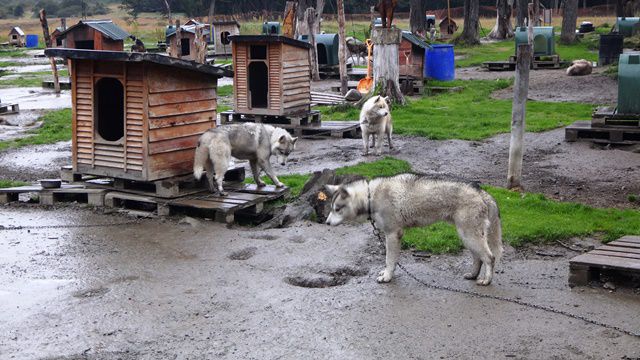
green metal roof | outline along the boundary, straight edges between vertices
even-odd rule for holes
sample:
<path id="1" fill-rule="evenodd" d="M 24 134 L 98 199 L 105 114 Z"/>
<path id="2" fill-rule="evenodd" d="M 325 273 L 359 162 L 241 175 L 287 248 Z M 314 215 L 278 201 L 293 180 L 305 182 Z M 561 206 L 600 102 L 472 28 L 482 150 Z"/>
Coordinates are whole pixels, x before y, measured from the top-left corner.
<path id="1" fill-rule="evenodd" d="M 131 36 L 130 34 L 121 28 L 114 24 L 112 20 L 81 20 L 76 24 L 70 27 L 66 30 L 60 33 L 61 36 L 66 34 L 75 28 L 81 26 L 88 26 L 103 34 L 107 37 L 113 40 L 123 40 Z"/>

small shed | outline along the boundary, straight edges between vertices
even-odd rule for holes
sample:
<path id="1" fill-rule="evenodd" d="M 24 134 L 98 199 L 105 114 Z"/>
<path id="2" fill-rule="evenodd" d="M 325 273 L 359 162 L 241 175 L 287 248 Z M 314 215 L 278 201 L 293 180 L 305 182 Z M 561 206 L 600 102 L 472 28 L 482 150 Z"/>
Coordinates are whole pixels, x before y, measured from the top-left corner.
<path id="1" fill-rule="evenodd" d="M 234 109 L 237 113 L 259 115 L 286 116 L 309 111 L 311 102 L 310 90 L 311 80 L 311 73 L 309 50 L 312 46 L 305 42 L 278 35 L 240 35 L 230 37 L 232 43 L 234 70 Z"/>
<path id="2" fill-rule="evenodd" d="M 445 16 L 439 24 L 438 26 L 441 34 L 443 36 L 448 36 L 454 34 L 458 29 L 458 27 L 454 20 L 449 18 L 450 17 Z"/>
<path id="3" fill-rule="evenodd" d="M 19 47 L 24 47 L 26 44 L 26 36 L 22 29 L 21 28 L 16 26 L 11 29 L 8 36 L 9 38 L 9 44 L 12 45 Z"/>
<path id="4" fill-rule="evenodd" d="M 97 50 L 124 51 L 124 40 L 131 35 L 110 20 L 81 20 L 76 24 L 59 33 L 56 38 L 61 41 L 66 40 L 66 48 L 76 49 Z"/>
<path id="5" fill-rule="evenodd" d="M 210 42 L 210 30 L 208 26 L 201 24 L 193 24 L 191 25 L 185 25 L 180 27 L 180 35 L 181 39 L 180 46 L 180 56 L 182 59 L 193 60 L 195 59 L 196 51 L 195 45 L 196 29 L 198 27 L 202 28 L 202 34 L 206 42 Z M 169 49 L 173 46 L 177 46 L 177 38 L 175 28 L 175 26 L 170 28 L 166 36 L 167 49 Z"/>
<path id="6" fill-rule="evenodd" d="M 57 27 L 50 35 L 52 48 L 53 47 L 63 47 L 64 41 L 63 43 L 64 37 L 59 36 L 63 30 L 61 27 Z"/>
<path id="7" fill-rule="evenodd" d="M 402 31 L 402 40 L 399 49 L 399 75 L 402 77 L 408 77 L 416 79 L 424 79 L 424 65 L 425 51 L 429 48 L 428 44 L 417 36 L 407 31 Z"/>
<path id="8" fill-rule="evenodd" d="M 168 57 L 161 54 L 57 49 L 46 49 L 45 55 L 70 59 L 72 79 L 72 160 L 74 172 L 139 181 L 152 181 L 192 173 L 194 152 L 199 136 L 216 125 L 217 97 L 217 79 L 223 76 L 232 76 L 232 72 L 214 66 Z"/>
<path id="9" fill-rule="evenodd" d="M 231 44 L 229 38 L 231 36 L 235 36 L 240 34 L 240 24 L 235 20 L 214 20 L 212 23 L 213 30 L 213 34 L 212 38 L 215 45 L 215 55 L 232 55 Z"/>

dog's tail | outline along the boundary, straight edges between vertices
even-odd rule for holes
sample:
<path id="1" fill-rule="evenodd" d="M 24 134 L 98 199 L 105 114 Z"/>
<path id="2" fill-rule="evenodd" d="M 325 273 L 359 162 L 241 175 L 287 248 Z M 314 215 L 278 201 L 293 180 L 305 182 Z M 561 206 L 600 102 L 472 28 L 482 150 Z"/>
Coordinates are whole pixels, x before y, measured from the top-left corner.
<path id="1" fill-rule="evenodd" d="M 487 228 L 488 232 L 487 235 L 489 247 L 495 259 L 495 264 L 498 263 L 503 253 L 503 249 L 502 234 L 500 214 L 499 209 L 495 200 L 492 196 L 482 190 L 482 197 L 489 210 L 488 224 Z"/>
<path id="2" fill-rule="evenodd" d="M 198 180 L 200 180 L 204 171 L 204 167 L 206 163 L 209 159 L 209 152 L 207 147 L 203 143 L 202 137 L 198 142 L 195 152 L 193 170 L 194 177 Z"/>

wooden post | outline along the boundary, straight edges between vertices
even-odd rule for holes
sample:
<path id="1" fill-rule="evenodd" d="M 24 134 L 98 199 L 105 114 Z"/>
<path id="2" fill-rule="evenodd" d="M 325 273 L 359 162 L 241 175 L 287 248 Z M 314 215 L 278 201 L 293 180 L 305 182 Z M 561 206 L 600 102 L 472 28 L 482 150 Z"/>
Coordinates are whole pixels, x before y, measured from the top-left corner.
<path id="1" fill-rule="evenodd" d="M 46 47 L 49 48 L 51 47 L 51 40 L 48 27 L 48 22 L 46 18 L 46 14 L 45 9 L 40 9 L 39 15 Z M 54 83 L 54 87 L 55 93 L 61 93 L 60 87 L 58 73 L 54 57 L 49 58 L 52 70 Z"/>
<path id="2" fill-rule="evenodd" d="M 532 16 L 534 26 L 541 26 L 540 21 L 540 1 L 538 0 L 533 0 L 533 18 Z"/>
<path id="3" fill-rule="evenodd" d="M 207 44 L 203 34 L 203 26 L 195 26 L 195 32 L 194 49 L 195 47 L 194 61 L 199 63 L 204 64 L 206 60 L 207 48 Z"/>
<path id="4" fill-rule="evenodd" d="M 402 38 L 401 30 L 396 28 L 374 28 L 372 31 L 372 41 L 374 45 L 373 58 L 373 72 L 374 84 L 373 88 L 376 95 L 389 96 L 395 102 L 399 104 L 404 105 L 406 101 L 400 90 L 399 83 L 399 48 Z"/>
<path id="5" fill-rule="evenodd" d="M 180 20 L 176 18 L 175 24 L 176 28 L 175 37 L 176 41 L 170 43 L 168 49 L 168 53 L 170 57 L 181 58 L 181 41 Z"/>
<path id="6" fill-rule="evenodd" d="M 296 15 L 297 7 L 297 2 L 293 1 L 287 1 L 286 3 L 283 20 L 282 34 L 286 37 L 293 38 L 295 34 L 295 32 L 297 21 Z"/>
<path id="7" fill-rule="evenodd" d="M 346 95 L 348 88 L 348 79 L 346 63 L 346 46 L 345 23 L 344 0 L 337 0 L 338 14 L 339 40 L 339 48 L 338 52 L 339 62 L 339 70 L 341 87 L 340 89 L 342 95 Z"/>
<path id="8" fill-rule="evenodd" d="M 518 46 L 517 52 L 516 69 L 514 87 L 514 98 L 512 108 L 511 137 L 510 142 L 507 188 L 512 189 L 522 190 L 521 180 L 524 145 L 523 141 L 525 129 L 526 102 L 528 94 L 529 80 L 529 76 L 532 54 L 532 44 L 522 44 Z"/>
<path id="9" fill-rule="evenodd" d="M 305 17 L 307 20 L 307 24 L 309 31 L 308 38 L 309 36 L 309 42 L 311 45 L 310 53 L 310 57 L 312 73 L 312 79 L 319 82 L 320 78 L 317 57 L 317 47 L 315 33 L 313 30 L 315 27 L 315 23 L 317 20 L 317 14 L 315 8 L 308 8 L 305 13 Z"/>

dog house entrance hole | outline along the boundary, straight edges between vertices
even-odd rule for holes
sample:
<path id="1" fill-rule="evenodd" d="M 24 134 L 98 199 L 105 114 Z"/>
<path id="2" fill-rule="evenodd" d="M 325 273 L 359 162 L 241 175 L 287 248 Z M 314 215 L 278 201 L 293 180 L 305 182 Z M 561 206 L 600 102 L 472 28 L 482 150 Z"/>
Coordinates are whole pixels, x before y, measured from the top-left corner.
<path id="1" fill-rule="evenodd" d="M 230 44 L 229 35 L 230 37 L 230 32 L 226 31 L 223 31 L 220 36 L 221 36 L 221 43 L 224 45 L 228 45 Z"/>
<path id="2" fill-rule="evenodd" d="M 324 44 L 318 43 L 317 45 L 318 63 L 324 65 L 328 64 L 328 61 L 326 48 Z"/>
<path id="3" fill-rule="evenodd" d="M 103 140 L 110 141 L 118 141 L 124 136 L 124 88 L 121 82 L 114 78 L 105 77 L 97 81 L 95 88 L 95 96 L 97 101 L 95 103 L 95 117 L 96 127 L 98 134 Z"/>
<path id="4" fill-rule="evenodd" d="M 249 82 L 249 88 L 251 96 L 251 108 L 268 108 L 268 69 L 266 64 L 260 60 L 256 62 L 251 62 L 249 66 L 248 76 Z"/>
<path id="5" fill-rule="evenodd" d="M 182 38 L 181 43 L 181 54 L 182 56 L 186 56 L 190 55 L 190 39 L 188 38 Z"/>

